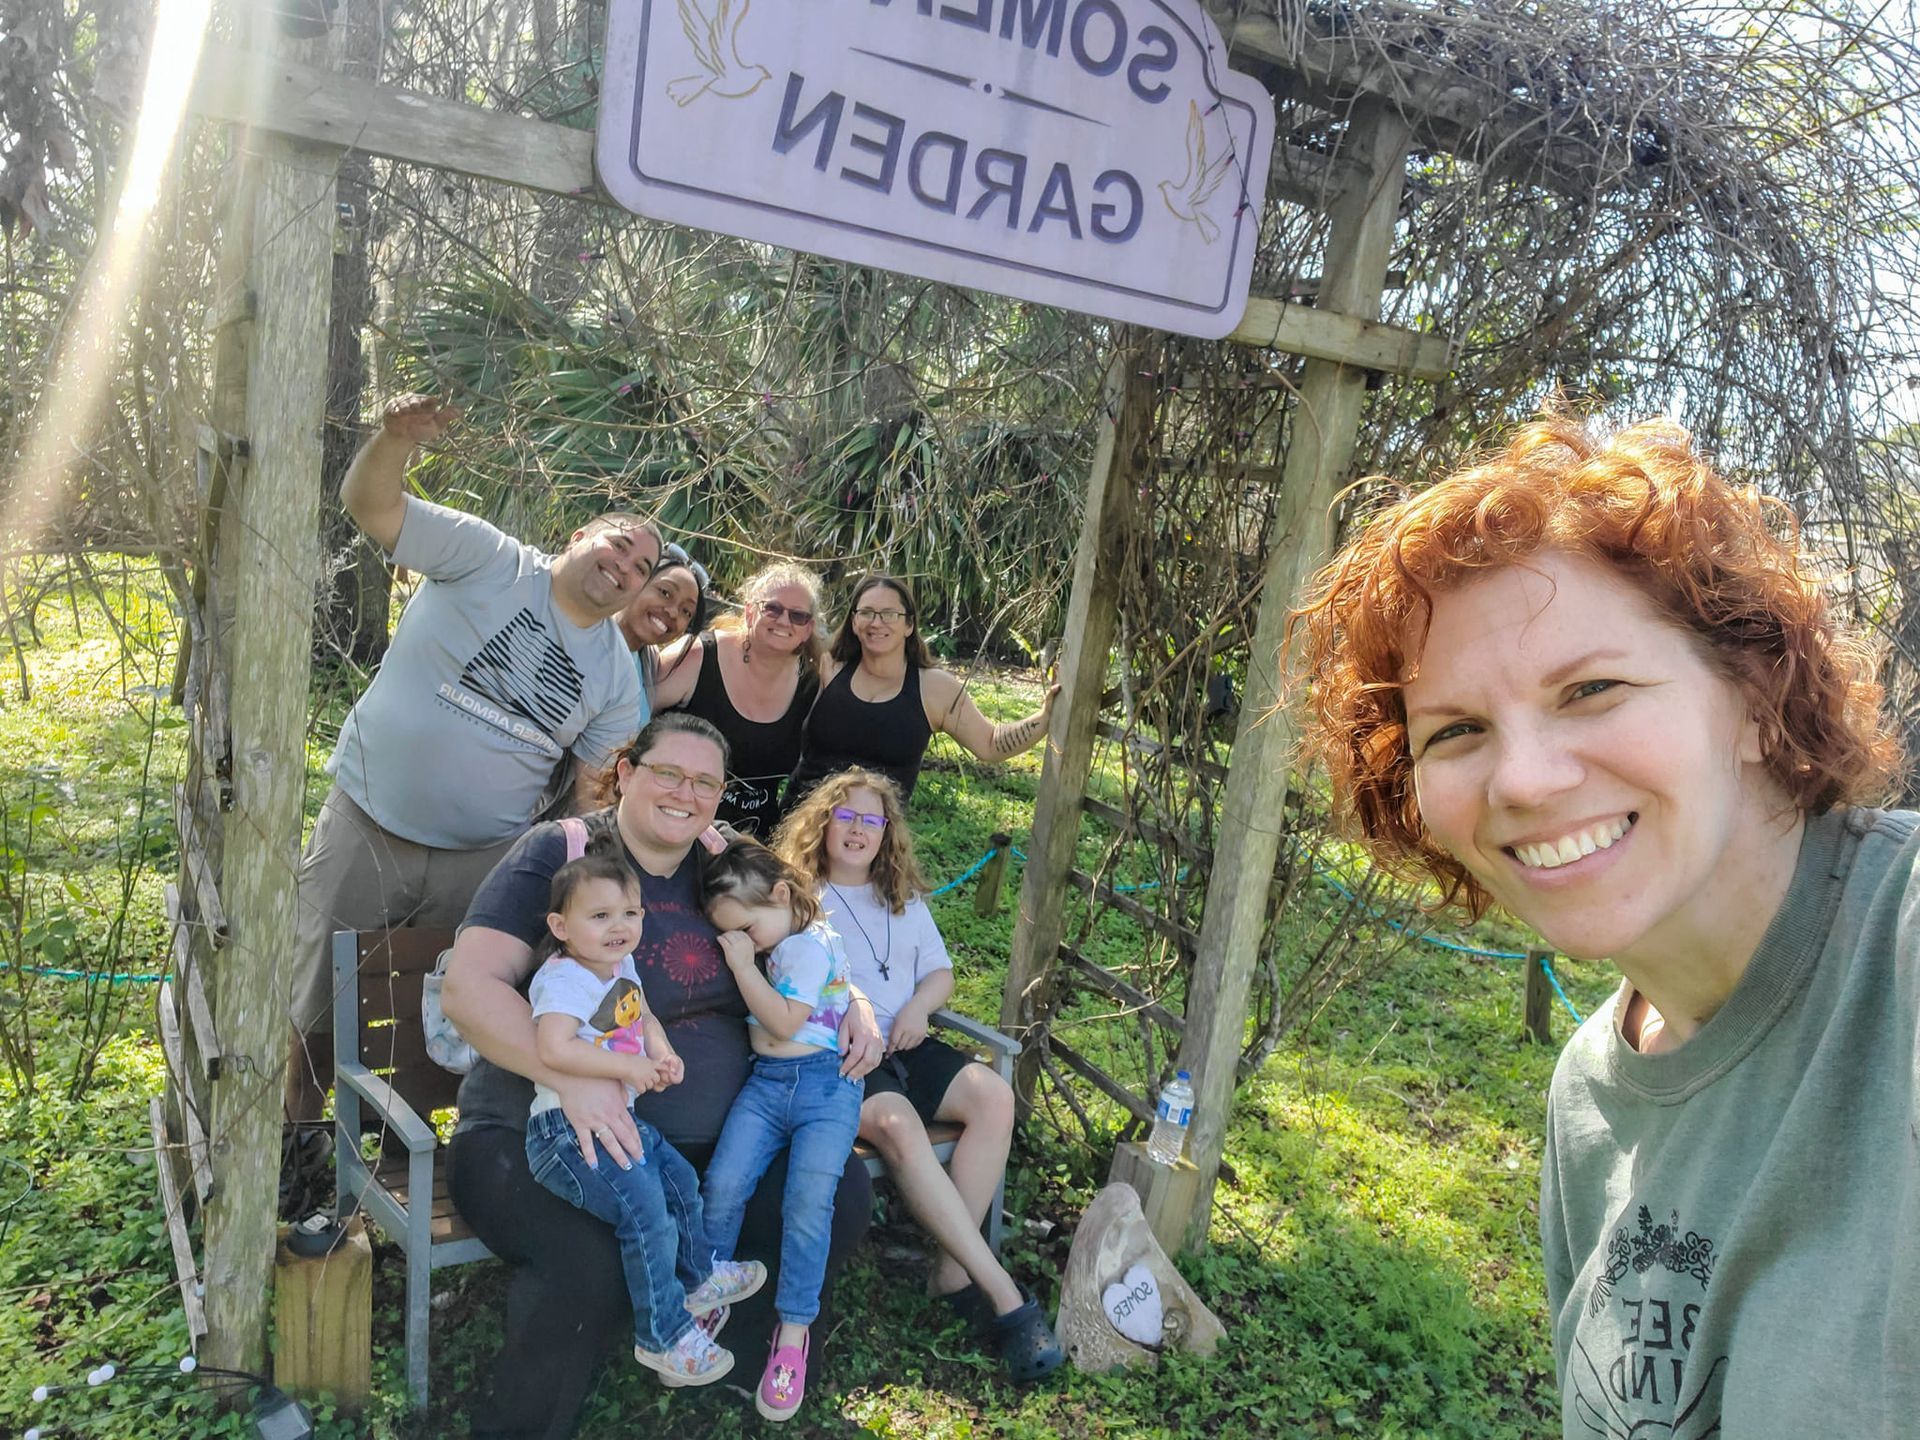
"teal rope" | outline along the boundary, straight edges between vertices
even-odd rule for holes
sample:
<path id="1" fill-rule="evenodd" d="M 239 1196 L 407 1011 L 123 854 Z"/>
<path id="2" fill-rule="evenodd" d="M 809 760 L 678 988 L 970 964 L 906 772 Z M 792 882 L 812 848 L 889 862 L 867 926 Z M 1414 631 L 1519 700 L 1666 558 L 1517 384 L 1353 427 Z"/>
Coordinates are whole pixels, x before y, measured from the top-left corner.
<path id="1" fill-rule="evenodd" d="M 1422 943 L 1454 952 L 1496 959 L 1526 959 L 1526 952 L 1508 952 L 1483 949 L 1470 946 L 1428 933 L 1422 933 L 1412 937 Z M 1351 902 L 1361 903 L 1356 895 L 1316 864 L 1314 869 L 1324 883 Z M 1370 917 L 1382 921 L 1397 932 L 1408 933 L 1408 927 L 1403 923 L 1389 918 L 1382 912 L 1363 904 Z"/>
<path id="2" fill-rule="evenodd" d="M 998 852 L 994 849 L 990 849 L 962 874 L 932 892 L 929 898 L 936 897 L 957 888 L 975 876 Z"/>
<path id="3" fill-rule="evenodd" d="M 1570 1001 L 1556 975 L 1548 956 L 1543 953 L 1539 961 L 1541 967 L 1557 995 L 1577 1026 L 1584 1023 L 1583 1017 Z"/>
<path id="4" fill-rule="evenodd" d="M 155 984 L 164 982 L 168 976 L 156 974 L 103 974 L 65 969 L 22 965 L 0 962 L 0 969 L 14 971 L 46 978 L 76 981 L 97 980 L 113 985 L 128 984 Z"/>

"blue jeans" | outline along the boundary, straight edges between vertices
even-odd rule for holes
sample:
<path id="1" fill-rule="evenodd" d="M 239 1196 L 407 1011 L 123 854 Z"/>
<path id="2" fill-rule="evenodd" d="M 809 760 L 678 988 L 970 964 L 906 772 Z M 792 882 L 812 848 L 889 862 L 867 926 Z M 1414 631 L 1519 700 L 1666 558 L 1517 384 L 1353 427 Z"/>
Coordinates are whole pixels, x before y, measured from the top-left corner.
<path id="1" fill-rule="evenodd" d="M 667 1350 L 685 1334 L 694 1322 L 686 1309 L 686 1294 L 710 1276 L 714 1250 L 708 1239 L 696 1172 L 655 1127 L 635 1117 L 643 1144 L 643 1161 L 622 1170 L 596 1141 L 597 1165 L 590 1165 L 580 1152 L 573 1127 L 558 1107 L 530 1115 L 526 1133 L 527 1164 L 540 1185 L 570 1204 L 614 1226 L 632 1308 L 636 1345 L 652 1352 Z"/>
<path id="2" fill-rule="evenodd" d="M 781 1150 L 791 1147 L 782 1213 L 783 1226 L 776 1303 L 782 1321 L 807 1326 L 818 1316 L 835 1198 L 857 1132 L 865 1083 L 840 1076 L 838 1052 L 822 1050 L 798 1058 L 756 1056 L 752 1071 L 734 1101 L 705 1174 L 703 1193 L 708 1236 L 716 1260 L 731 1260 L 748 1196 Z"/>

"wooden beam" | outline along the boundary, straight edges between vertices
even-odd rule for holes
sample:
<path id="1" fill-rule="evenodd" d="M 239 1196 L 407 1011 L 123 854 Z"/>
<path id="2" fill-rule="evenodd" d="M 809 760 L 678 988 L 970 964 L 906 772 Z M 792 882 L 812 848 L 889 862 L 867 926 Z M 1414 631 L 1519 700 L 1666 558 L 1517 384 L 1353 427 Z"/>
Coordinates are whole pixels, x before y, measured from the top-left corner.
<path id="1" fill-rule="evenodd" d="M 1572 197 L 1589 194 L 1611 148 L 1614 166 L 1624 159 L 1624 140 L 1606 126 L 1604 105 L 1594 110 L 1602 119 L 1582 134 L 1568 123 L 1570 117 L 1524 101 L 1491 104 L 1501 82 L 1493 76 L 1476 84 L 1438 58 L 1431 60 L 1404 49 L 1390 56 L 1377 47 L 1313 33 L 1308 20 L 1283 0 L 1284 24 L 1272 7 L 1248 7 L 1223 0 L 1204 0 L 1226 39 L 1233 67 L 1259 77 L 1269 88 L 1337 112 L 1367 98 L 1387 105 L 1406 118 L 1421 142 L 1474 163 L 1495 163 L 1502 173 L 1526 173 Z"/>
<path id="2" fill-rule="evenodd" d="M 1069 871 L 1066 877 L 1067 882 L 1083 893 L 1095 897 L 1102 904 L 1123 913 L 1143 927 L 1174 941 L 1185 954 L 1192 954 L 1198 944 L 1198 935 L 1188 927 L 1160 913 L 1106 884 L 1096 885 L 1092 877 L 1076 868 Z"/>
<path id="3" fill-rule="evenodd" d="M 211 861 L 207 854 L 200 824 L 185 786 L 176 784 L 173 797 L 175 826 L 197 913 L 192 922 L 205 928 L 212 948 L 225 945 L 228 936 L 229 924 Z"/>
<path id="4" fill-rule="evenodd" d="M 1089 795 L 1082 798 L 1082 807 L 1086 813 L 1099 819 L 1118 831 L 1134 833 L 1156 844 L 1173 847 L 1193 862 L 1207 867 L 1213 863 L 1213 852 L 1184 834 L 1172 831 L 1155 823 L 1127 813 L 1108 803 Z"/>
<path id="5" fill-rule="evenodd" d="M 1075 559 L 1069 606 L 1065 622 L 1066 648 L 1056 670 L 1063 690 L 1053 711 L 1021 888 L 999 1029 L 1017 1039 L 1050 1012 L 1050 975 L 1065 931 L 1066 873 L 1073 868 L 1083 798 L 1093 758 L 1099 714 L 1117 619 L 1121 548 L 1134 522 L 1132 516 L 1156 401 L 1151 377 L 1140 372 L 1141 331 L 1120 328 L 1103 387 L 1103 411 Z M 1039 1059 L 1023 1051 L 1016 1068 L 1015 1087 L 1023 1115 L 1030 1107 Z"/>
<path id="6" fill-rule="evenodd" d="M 209 41 L 190 102 L 196 112 L 213 119 L 245 124 L 303 141 L 321 143 L 548 193 L 612 205 L 593 173 L 593 133 L 431 97 Z M 1443 341 L 1392 326 L 1274 299 L 1254 298 L 1230 340 L 1423 379 L 1446 375 L 1448 350 Z M 1274 166 L 1283 198 L 1331 210 L 1365 175 L 1348 161 L 1282 145 Z M 259 300 L 245 292 L 229 308 Z"/>
<path id="7" fill-rule="evenodd" d="M 1326 309 L 1257 296 L 1250 298 L 1246 315 L 1227 339 L 1243 345 L 1267 347 L 1322 360 L 1426 380 L 1443 379 L 1450 371 L 1449 346 L 1440 338 Z"/>
<path id="8" fill-rule="evenodd" d="M 593 167 L 594 133 L 549 122 L 508 115 L 368 81 L 297 61 L 208 41 L 189 103 L 202 116 L 268 130 L 289 138 L 348 149 L 538 191 L 611 203 L 598 186 Z"/>
<path id="9" fill-rule="evenodd" d="M 594 132 L 431 97 L 209 41 L 190 103 L 197 112 L 210 118 L 268 128 L 289 136 L 541 191 L 615 204 L 599 185 L 593 163 Z M 1275 198 L 1326 211 L 1343 190 L 1366 179 L 1364 170 L 1335 155 L 1281 142 L 1275 145 L 1268 190 Z"/>
<path id="10" fill-rule="evenodd" d="M 197 1351 L 200 1339 L 207 1334 L 208 1328 L 199 1279 L 172 1164 L 171 1149 L 166 1132 L 163 1099 L 155 1096 L 150 1098 L 149 1116 L 157 1179 L 176 1276 L 189 1329 L 190 1346 Z"/>
<path id="11" fill-rule="evenodd" d="M 161 983 L 157 990 L 156 1007 L 164 1057 L 178 1089 L 180 1111 L 198 1203 L 204 1207 L 213 1190 L 213 1179 L 208 1160 L 206 1136 L 198 1118 L 193 1087 L 188 1079 L 189 1058 L 182 1036 L 170 981 Z"/>
<path id="12" fill-rule="evenodd" d="M 1139 990 L 1071 947 L 1062 944 L 1060 956 L 1073 974 L 1128 1008 L 1129 1012 L 1142 1014 L 1176 1038 L 1184 1035 L 1186 1027 L 1182 1019 Z"/>
<path id="13" fill-rule="evenodd" d="M 1107 720 L 1101 720 L 1097 732 L 1100 736 L 1144 756 L 1160 756 L 1169 754 L 1173 764 L 1223 782 L 1227 773 L 1226 767 L 1210 756 L 1198 754 L 1178 745 L 1170 747 Z M 1243 476 L 1248 482 L 1269 485 L 1277 484 L 1279 479 L 1278 467 L 1248 466 L 1236 467 L 1231 473 Z"/>
<path id="14" fill-rule="evenodd" d="M 1189 986 L 1180 1064 L 1191 1073 L 1196 1097 L 1188 1153 L 1201 1172 L 1201 1190 L 1188 1231 L 1189 1246 L 1205 1246 L 1214 1176 L 1219 1166 L 1245 1034 L 1248 992 L 1264 934 L 1284 819 L 1293 726 L 1279 699 L 1278 657 L 1290 602 L 1330 550 L 1332 500 L 1352 458 L 1364 392 L 1365 376 L 1352 368 L 1325 360 L 1309 360 L 1303 368 L 1299 403 L 1291 419 L 1279 507 L 1271 529 L 1259 610 L 1209 879 L 1200 946 Z M 1349 141 L 1366 159 L 1377 183 L 1349 194 L 1335 210 L 1328 243 L 1324 296 L 1335 310 L 1354 315 L 1378 313 L 1411 137 L 1407 121 L 1381 103 L 1357 106 Z"/>
<path id="15" fill-rule="evenodd" d="M 242 424 L 216 412 L 214 424 L 248 437 L 252 451 L 246 479 L 222 516 L 220 585 L 232 581 L 231 738 L 234 805 L 220 873 L 229 917 L 229 942 L 210 978 L 223 1062 L 212 1084 L 210 1132 L 217 1180 L 204 1224 L 209 1362 L 254 1374 L 266 1370 L 284 1077 L 291 1032 L 288 1005 L 296 926 L 296 877 L 300 849 L 313 596 L 319 575 L 318 526 L 338 149 L 255 132 L 240 149 L 248 159 L 234 197 L 253 238 L 243 282 L 256 296 L 254 321 L 226 331 L 246 344 L 221 353 L 220 391 L 236 402 L 245 394 Z M 217 55 L 204 63 L 203 75 L 222 68 Z M 230 372 L 244 358 L 244 380 Z"/>

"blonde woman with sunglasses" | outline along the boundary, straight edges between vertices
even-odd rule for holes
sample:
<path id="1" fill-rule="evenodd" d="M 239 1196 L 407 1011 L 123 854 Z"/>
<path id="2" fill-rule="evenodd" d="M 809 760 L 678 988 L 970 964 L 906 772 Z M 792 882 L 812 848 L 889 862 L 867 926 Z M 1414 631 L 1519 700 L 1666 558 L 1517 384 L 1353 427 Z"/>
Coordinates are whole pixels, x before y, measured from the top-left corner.
<path id="1" fill-rule="evenodd" d="M 743 614 L 738 626 L 718 625 L 663 653 L 654 698 L 656 712 L 678 708 L 711 722 L 728 742 L 732 758 L 717 818 L 742 832 L 762 836 L 770 834 L 778 817 L 782 784 L 800 755 L 802 727 L 817 692 L 815 668 L 824 648 L 820 638 L 821 591 L 816 576 L 801 567 L 782 561 L 758 571 L 742 588 Z"/>

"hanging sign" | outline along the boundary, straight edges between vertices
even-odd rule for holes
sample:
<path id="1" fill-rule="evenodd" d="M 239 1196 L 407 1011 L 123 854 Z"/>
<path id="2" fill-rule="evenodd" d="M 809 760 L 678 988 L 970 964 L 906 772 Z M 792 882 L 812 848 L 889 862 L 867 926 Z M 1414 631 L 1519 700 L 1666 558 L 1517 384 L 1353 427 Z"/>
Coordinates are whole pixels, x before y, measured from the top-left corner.
<path id="1" fill-rule="evenodd" d="M 1243 317 L 1273 139 L 1273 103 L 1255 79 L 1228 69 L 1226 45 L 1194 0 L 611 0 L 596 160 L 603 185 L 622 206 L 654 218 L 1210 339 L 1228 334 Z"/>

